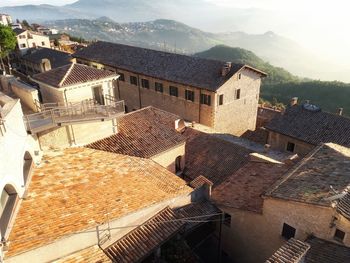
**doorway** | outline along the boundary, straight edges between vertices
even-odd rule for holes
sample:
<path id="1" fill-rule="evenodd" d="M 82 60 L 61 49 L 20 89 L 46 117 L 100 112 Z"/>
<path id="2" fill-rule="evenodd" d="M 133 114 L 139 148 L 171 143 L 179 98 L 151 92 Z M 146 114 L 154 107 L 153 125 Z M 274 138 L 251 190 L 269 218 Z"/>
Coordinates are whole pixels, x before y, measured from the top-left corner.
<path id="1" fill-rule="evenodd" d="M 96 102 L 101 105 L 105 105 L 104 100 L 103 92 L 102 87 L 103 86 L 99 86 L 97 87 L 93 87 L 93 97 Z"/>

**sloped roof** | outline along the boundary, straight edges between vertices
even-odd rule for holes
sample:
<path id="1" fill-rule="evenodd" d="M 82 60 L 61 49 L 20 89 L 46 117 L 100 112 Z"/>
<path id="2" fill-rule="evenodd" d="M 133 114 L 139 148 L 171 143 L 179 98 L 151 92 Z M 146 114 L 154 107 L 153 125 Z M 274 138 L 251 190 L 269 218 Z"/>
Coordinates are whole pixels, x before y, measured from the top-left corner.
<path id="1" fill-rule="evenodd" d="M 64 52 L 48 48 L 40 47 L 36 48 L 34 48 L 30 49 L 28 53 L 21 58 L 25 60 L 29 61 L 33 63 L 39 63 L 43 60 L 41 59 L 46 59 L 50 60 L 51 66 L 52 69 L 60 67 L 66 65 L 71 64 L 71 54 Z"/>
<path id="2" fill-rule="evenodd" d="M 14 31 L 16 35 L 23 34 L 21 33 L 28 31 L 26 29 L 16 28 L 12 30 Z"/>
<path id="3" fill-rule="evenodd" d="M 330 198 L 346 190 L 350 184 L 350 149 L 333 143 L 327 143 L 318 147 L 310 153 L 294 168 L 282 180 L 277 182 L 269 191 L 266 195 L 273 197 L 327 206 L 331 205 Z"/>
<path id="4" fill-rule="evenodd" d="M 310 245 L 306 243 L 293 238 L 291 238 L 281 247 L 267 260 L 266 259 L 265 263 L 297 263 L 301 262 L 302 259 L 310 248 Z"/>
<path id="5" fill-rule="evenodd" d="M 311 246 L 305 257 L 305 263 L 341 263 L 350 262 L 350 248 L 345 246 L 328 241 L 313 237 L 312 237 L 305 241 Z"/>
<path id="6" fill-rule="evenodd" d="M 130 213 L 160 202 L 191 193 L 193 189 L 187 186 L 186 182 L 151 160 L 105 152 L 86 148 L 69 148 L 54 156 L 44 158 L 41 165 L 34 169 L 32 180 L 28 192 L 28 197 L 22 201 L 8 241 L 10 245 L 6 257 L 14 256 L 32 249 L 44 246 L 77 232 L 95 228 L 99 223 L 120 218 Z"/>
<path id="7" fill-rule="evenodd" d="M 249 160 L 249 154 L 251 151 L 241 146 L 218 138 L 213 135 L 207 134 L 187 127 L 184 134 L 187 138 L 186 147 L 186 156 L 185 161 L 186 163 L 184 172 L 185 178 L 189 182 L 196 179 L 200 174 L 212 182 L 214 188 L 229 177 Z"/>
<path id="8" fill-rule="evenodd" d="M 350 220 L 350 192 L 347 192 L 338 202 L 336 207 L 338 212 L 342 214 L 343 216 Z"/>
<path id="9" fill-rule="evenodd" d="M 106 138 L 97 141 L 87 145 L 89 148 L 139 157 L 148 158 L 170 149 L 185 142 L 186 138 L 180 133 L 175 130 L 175 120 L 180 119 L 180 117 L 174 114 L 150 106 L 145 108 L 126 114 L 118 119 L 118 133 Z"/>
<path id="10" fill-rule="evenodd" d="M 212 197 L 215 204 L 219 205 L 258 213 L 262 213 L 263 203 L 262 195 L 278 180 L 284 176 L 290 167 L 288 165 L 271 163 L 262 163 L 250 161 L 230 176 L 213 190 Z"/>
<path id="11" fill-rule="evenodd" d="M 65 87 L 74 85 L 84 83 L 98 80 L 115 76 L 116 78 L 117 74 L 107 70 L 98 69 L 84 65 L 73 63 L 68 65 L 67 65 L 53 69 L 49 71 L 37 74 L 33 76 L 33 79 L 44 83 L 57 88 Z"/>
<path id="12" fill-rule="evenodd" d="M 230 72 L 224 78 L 221 74 L 222 67 L 224 66 L 224 62 L 182 55 L 120 44 L 98 41 L 85 48 L 82 49 L 73 54 L 74 57 L 92 61 L 118 68 L 149 76 L 174 82 L 214 91 L 218 88 L 233 75 L 240 70 L 246 67 L 256 72 L 257 74 L 265 76 L 266 74 L 249 66 L 241 64 L 233 64 Z"/>
<path id="13" fill-rule="evenodd" d="M 287 109 L 283 115 L 279 115 L 271 120 L 266 126 L 267 129 L 278 133 L 280 133 L 314 145 L 317 145 L 321 143 L 326 143 L 330 142 L 345 146 L 350 147 L 350 118 L 322 111 L 323 110 L 313 111 L 304 108 L 304 105 L 296 105 Z"/>

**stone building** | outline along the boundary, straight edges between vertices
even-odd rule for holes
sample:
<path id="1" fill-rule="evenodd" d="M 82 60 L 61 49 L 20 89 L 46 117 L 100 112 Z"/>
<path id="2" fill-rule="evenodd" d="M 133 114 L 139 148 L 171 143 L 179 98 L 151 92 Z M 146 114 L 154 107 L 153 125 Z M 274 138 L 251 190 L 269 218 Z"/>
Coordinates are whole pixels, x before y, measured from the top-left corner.
<path id="1" fill-rule="evenodd" d="M 212 199 L 219 208 L 226 213 L 227 223 L 223 238 L 223 247 L 229 254 L 239 262 L 262 262 L 267 259 L 290 238 L 305 240 L 311 236 L 334 242 L 350 248 L 349 192 L 350 181 L 349 174 L 350 149 L 345 147 L 330 143 L 316 147 L 313 151 L 298 163 L 292 166 L 287 162 L 283 163 L 253 162 L 248 163 L 220 185 L 213 189 Z"/>
<path id="2" fill-rule="evenodd" d="M 31 180 L 31 172 L 35 162 L 39 162 L 41 154 L 37 139 L 27 134 L 23 121 L 23 114 L 19 100 L 13 99 L 0 92 L 0 188 L 1 192 L 0 215 L 0 239 L 7 239 L 9 235 L 16 211 L 21 200 L 26 196 L 29 184 Z M 0 256 L 0 262 L 2 257 Z"/>
<path id="3" fill-rule="evenodd" d="M 117 133 L 109 137 L 97 141 L 87 145 L 86 147 L 99 150 L 143 158 L 148 158 L 156 162 L 170 171 L 178 175 L 182 174 L 185 164 L 185 153 L 186 137 L 181 134 L 186 127 L 181 125 L 180 117 L 174 114 L 150 106 L 124 115 L 117 119 Z"/>
<path id="4" fill-rule="evenodd" d="M 296 153 L 303 156 L 310 152 L 313 148 L 321 143 L 334 143 L 348 147 L 350 147 L 350 118 L 343 116 L 340 114 L 334 114 L 322 111 L 319 107 L 306 103 L 303 104 L 290 106 L 283 114 L 278 115 L 269 122 L 265 127 L 269 133 L 267 143 L 274 149 Z"/>
<path id="5" fill-rule="evenodd" d="M 111 70 L 118 73 L 120 77 L 115 86 L 115 97 L 124 100 L 129 112 L 150 105 L 173 113 L 180 116 L 186 120 L 203 124 L 211 127 L 220 132 L 240 135 L 249 129 L 254 130 L 256 125 L 257 111 L 261 80 L 266 74 L 247 65 L 229 63 L 152 50 L 124 45 L 104 42 L 97 42 L 77 52 L 72 56 L 80 63 L 95 67 Z"/>

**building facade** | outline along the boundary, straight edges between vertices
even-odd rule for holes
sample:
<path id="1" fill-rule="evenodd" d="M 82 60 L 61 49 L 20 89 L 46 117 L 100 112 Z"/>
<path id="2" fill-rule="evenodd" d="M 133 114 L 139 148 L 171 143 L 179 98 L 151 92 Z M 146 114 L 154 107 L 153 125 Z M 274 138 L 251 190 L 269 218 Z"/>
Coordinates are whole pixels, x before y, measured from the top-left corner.
<path id="1" fill-rule="evenodd" d="M 241 65 L 197 58 L 117 44 L 102 42 L 97 42 L 77 52 L 72 56 L 77 58 L 77 62 L 98 68 L 103 68 L 117 72 L 121 76 L 115 86 L 115 96 L 125 101 L 128 111 L 136 110 L 148 106 L 153 106 L 174 113 L 189 121 L 193 121 L 214 128 L 220 132 L 240 135 L 247 130 L 254 130 L 256 122 L 261 80 L 265 73 L 246 65 Z"/>
<path id="2" fill-rule="evenodd" d="M 50 42 L 49 37 L 41 34 L 40 33 L 18 28 L 15 28 L 14 31 L 16 33 L 17 41 L 17 47 L 21 55 L 23 55 L 27 53 L 28 49 L 33 48 L 39 47 L 43 47 L 50 48 Z"/>
<path id="3" fill-rule="evenodd" d="M 6 26 L 10 26 L 12 23 L 12 19 L 10 15 L 4 14 L 0 14 L 0 24 Z"/>

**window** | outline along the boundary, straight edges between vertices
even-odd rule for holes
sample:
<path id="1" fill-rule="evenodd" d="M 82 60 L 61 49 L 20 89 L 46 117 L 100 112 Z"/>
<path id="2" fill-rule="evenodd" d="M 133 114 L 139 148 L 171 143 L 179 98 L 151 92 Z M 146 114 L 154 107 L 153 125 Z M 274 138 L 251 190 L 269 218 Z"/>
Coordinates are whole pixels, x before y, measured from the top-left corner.
<path id="1" fill-rule="evenodd" d="M 286 150 L 290 152 L 294 152 L 295 146 L 295 144 L 290 142 L 289 143 L 288 141 Z"/>
<path id="2" fill-rule="evenodd" d="M 161 92 L 162 94 L 163 90 L 163 84 L 161 83 L 155 82 L 155 89 L 157 92 Z"/>
<path id="3" fill-rule="evenodd" d="M 286 238 L 288 240 L 293 237 L 295 236 L 296 229 L 293 227 L 285 223 L 283 225 L 282 233 L 282 237 Z"/>
<path id="4" fill-rule="evenodd" d="M 119 80 L 121 81 L 125 81 L 125 77 L 123 73 L 118 73 L 119 75 Z"/>
<path id="5" fill-rule="evenodd" d="M 241 73 L 239 73 L 238 78 L 239 79 L 241 79 Z"/>
<path id="6" fill-rule="evenodd" d="M 144 88 L 149 89 L 149 81 L 146 79 L 141 79 L 141 86 Z"/>
<path id="7" fill-rule="evenodd" d="M 334 235 L 334 239 L 338 241 L 343 242 L 345 236 L 345 232 L 342 231 L 338 229 L 337 228 Z"/>
<path id="8" fill-rule="evenodd" d="M 231 215 L 226 213 L 224 215 L 224 219 L 223 223 L 228 226 L 230 227 L 231 223 Z"/>
<path id="9" fill-rule="evenodd" d="M 27 37 L 24 35 L 20 35 L 19 38 L 21 39 L 25 39 Z"/>
<path id="10" fill-rule="evenodd" d="M 97 69 L 97 65 L 92 65 L 92 67 Z"/>
<path id="11" fill-rule="evenodd" d="M 173 86 L 170 86 L 169 88 L 169 92 L 171 96 L 179 97 L 178 96 L 178 88 Z"/>
<path id="12" fill-rule="evenodd" d="M 21 44 L 20 46 L 21 48 L 25 48 L 26 46 L 26 44 Z"/>
<path id="13" fill-rule="evenodd" d="M 223 101 L 224 97 L 223 96 L 225 95 L 222 94 L 220 95 L 219 96 L 219 105 L 223 105 Z"/>
<path id="14" fill-rule="evenodd" d="M 136 85 L 137 87 L 137 77 L 135 76 L 130 76 L 130 82 L 132 85 Z"/>
<path id="15" fill-rule="evenodd" d="M 194 102 L 194 91 L 189 90 L 185 90 L 185 99 L 190 101 Z"/>
<path id="16" fill-rule="evenodd" d="M 238 99 L 240 99 L 241 95 L 240 97 L 241 90 L 239 89 L 238 88 L 235 92 L 235 97 L 236 101 Z"/>
<path id="17" fill-rule="evenodd" d="M 203 104 L 210 106 L 211 104 L 211 95 L 203 94 L 201 94 L 200 99 L 200 103 Z"/>
<path id="18" fill-rule="evenodd" d="M 45 46 L 45 42 L 40 43 L 43 45 L 41 46 Z"/>

